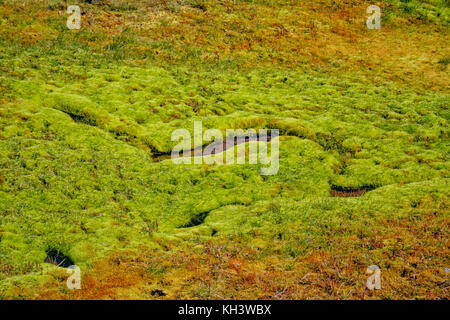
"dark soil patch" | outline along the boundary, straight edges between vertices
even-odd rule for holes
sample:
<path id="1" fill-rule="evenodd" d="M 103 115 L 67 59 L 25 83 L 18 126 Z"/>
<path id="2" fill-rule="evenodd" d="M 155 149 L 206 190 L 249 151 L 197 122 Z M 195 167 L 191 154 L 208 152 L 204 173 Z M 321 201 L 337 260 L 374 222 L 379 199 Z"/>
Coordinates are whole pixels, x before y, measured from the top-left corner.
<path id="1" fill-rule="evenodd" d="M 372 190 L 375 188 L 371 187 L 353 188 L 344 188 L 337 186 L 333 186 L 331 187 L 331 191 L 330 193 L 331 197 L 357 197 L 361 196 L 367 192 Z"/>
<path id="2" fill-rule="evenodd" d="M 189 150 L 183 150 L 181 153 L 181 157 L 187 157 L 187 154 L 189 154 L 193 157 L 197 157 L 202 156 L 205 149 L 210 146 L 212 147 L 214 146 L 219 147 L 222 143 L 222 148 L 223 152 L 235 146 L 245 143 L 253 141 L 270 142 L 272 138 L 271 133 L 269 132 L 265 135 L 257 134 L 253 136 L 234 137 L 234 143 L 227 147 L 227 138 L 219 142 L 213 142 L 209 145 L 197 147 L 193 149 Z M 164 160 L 171 159 L 171 152 L 153 152 L 153 161 L 158 162 Z M 211 155 L 214 155 L 216 150 L 214 149 L 211 153 Z"/>
<path id="3" fill-rule="evenodd" d="M 156 289 L 157 290 L 152 290 L 151 293 L 152 296 L 156 296 L 154 295 L 161 296 L 166 296 L 166 292 L 165 294 L 162 290 Z"/>
<path id="4" fill-rule="evenodd" d="M 203 223 L 204 223 L 204 221 L 208 215 L 210 211 L 206 211 L 206 212 L 199 213 L 197 214 L 193 217 L 191 219 L 188 223 L 179 227 L 180 228 L 187 228 L 197 226 Z"/>
<path id="5" fill-rule="evenodd" d="M 63 112 L 70 116 L 74 122 L 85 124 L 91 126 L 97 126 L 97 124 L 95 120 L 82 116 L 65 111 L 61 111 Z"/>
<path id="6" fill-rule="evenodd" d="M 47 256 L 44 262 L 50 263 L 55 265 L 61 267 L 67 268 L 75 264 L 74 263 L 68 256 L 67 256 L 63 254 L 63 253 L 56 249 L 50 249 L 45 252 L 47 252 Z"/>

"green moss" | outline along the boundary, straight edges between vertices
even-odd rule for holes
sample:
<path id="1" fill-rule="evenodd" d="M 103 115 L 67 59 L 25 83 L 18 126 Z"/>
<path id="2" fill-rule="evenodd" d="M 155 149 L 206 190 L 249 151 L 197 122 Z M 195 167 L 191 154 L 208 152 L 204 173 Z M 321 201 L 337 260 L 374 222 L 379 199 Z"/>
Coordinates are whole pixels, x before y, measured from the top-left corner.
<path id="1" fill-rule="evenodd" d="M 406 218 L 411 212 L 411 205 L 426 197 L 433 197 L 433 207 L 445 220 L 449 215 L 443 209 L 449 191 L 448 92 L 407 89 L 393 83 L 376 84 L 350 72 L 336 76 L 329 73 L 262 65 L 251 69 L 237 69 L 233 63 L 186 65 L 135 60 L 128 55 L 138 43 L 132 32 L 128 31 L 100 50 L 95 50 L 79 39 L 100 42 L 104 40 L 100 34 L 55 32 L 56 37 L 34 46 L 23 46 L 17 42 L 2 38 L 0 90 L 2 97 L 0 108 L 0 297 L 10 297 L 12 285 L 35 286 L 46 277 L 48 265 L 43 262 L 48 248 L 59 248 L 77 264 L 88 270 L 96 260 L 105 258 L 111 252 L 145 247 L 159 250 L 169 243 L 194 245 L 198 242 L 229 239 L 267 250 L 277 241 L 283 241 L 282 254 L 293 258 L 302 257 L 312 248 L 333 251 L 327 240 L 335 230 L 345 229 L 349 236 L 363 229 L 369 234 L 375 233 L 382 220 Z M 224 132 L 228 128 L 280 129 L 280 169 L 275 176 L 260 176 L 261 165 L 175 165 L 169 160 L 154 163 L 152 155 L 171 151 L 176 142 L 170 141 L 173 130 L 184 127 L 192 133 L 194 120 L 203 120 L 203 129 L 216 128 Z M 391 1 L 406 14 L 420 16 L 430 14 L 441 22 L 435 13 L 446 8 L 421 5 L 416 1 L 405 2 Z M 330 197 L 331 186 L 344 189 L 374 188 L 362 197 L 348 199 Z M 174 50 L 170 45 L 155 41 L 153 49 Z M 117 5 L 112 10 L 122 12 L 135 10 L 133 6 Z M 164 270 L 150 266 L 149 273 L 164 274 Z M 64 2 L 51 0 L 48 5 L 57 8 Z M 198 56 L 203 52 L 187 51 L 181 54 Z M 189 2 L 198 7 L 199 1 Z"/>

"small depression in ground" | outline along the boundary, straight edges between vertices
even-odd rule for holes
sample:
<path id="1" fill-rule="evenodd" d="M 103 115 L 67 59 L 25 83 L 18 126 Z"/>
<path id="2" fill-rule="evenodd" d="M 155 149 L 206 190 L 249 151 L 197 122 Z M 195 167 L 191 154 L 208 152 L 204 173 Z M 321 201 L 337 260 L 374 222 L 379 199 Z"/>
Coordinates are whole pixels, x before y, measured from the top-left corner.
<path id="1" fill-rule="evenodd" d="M 205 149 L 209 147 L 210 149 L 214 148 L 211 153 L 211 155 L 214 155 L 217 148 L 220 148 L 220 145 L 222 145 L 222 153 L 231 148 L 244 143 L 256 141 L 261 142 L 270 142 L 272 138 L 270 131 L 269 133 L 262 135 L 258 134 L 247 136 L 230 137 L 235 139 L 232 144 L 227 144 L 228 138 L 222 141 L 217 142 L 215 141 L 210 144 L 206 146 L 200 146 L 190 150 L 183 150 L 181 157 L 197 157 L 202 156 Z M 153 160 L 155 162 L 171 159 L 171 151 L 166 153 L 155 153 Z"/>
<path id="2" fill-rule="evenodd" d="M 60 267 L 67 268 L 75 264 L 74 263 L 68 256 L 67 256 L 63 254 L 63 253 L 56 249 L 50 249 L 45 252 L 47 252 L 47 256 L 44 262 L 53 264 Z"/>
<path id="3" fill-rule="evenodd" d="M 371 187 L 351 188 L 345 188 L 337 186 L 333 186 L 331 187 L 330 196 L 333 197 L 357 197 L 361 196 L 367 192 L 372 190 L 375 188 Z"/>

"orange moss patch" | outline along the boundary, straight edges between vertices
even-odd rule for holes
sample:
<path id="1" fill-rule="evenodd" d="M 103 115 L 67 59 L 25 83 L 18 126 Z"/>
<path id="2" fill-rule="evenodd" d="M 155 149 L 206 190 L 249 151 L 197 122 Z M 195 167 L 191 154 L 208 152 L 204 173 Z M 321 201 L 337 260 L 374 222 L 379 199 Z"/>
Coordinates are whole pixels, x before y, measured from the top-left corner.
<path id="1" fill-rule="evenodd" d="M 449 298 L 449 279 L 443 268 L 450 265 L 448 231 L 450 219 L 442 219 L 432 213 L 421 216 L 412 214 L 410 219 L 384 221 L 371 235 L 366 236 L 357 232 L 347 235 L 348 230 L 336 230 L 335 235 L 329 239 L 329 250 L 309 248 L 305 255 L 293 258 L 281 252 L 287 241 L 268 243 L 266 248 L 253 248 L 234 240 L 217 239 L 189 249 L 189 244 L 175 245 L 167 251 L 142 251 L 138 254 L 132 252 L 112 254 L 107 260 L 98 263 L 83 276 L 82 291 L 69 291 L 64 288 L 64 281 L 56 279 L 39 290 L 39 298 L 50 299 L 109 299 L 113 298 L 178 299 L 383 299 L 438 299 Z M 381 268 L 382 280 L 382 290 L 370 291 L 365 287 L 367 266 L 375 264 Z M 158 297 L 151 294 L 155 290 L 162 290 L 167 296 Z"/>
<path id="2" fill-rule="evenodd" d="M 291 68 L 306 67 L 337 74 L 343 73 L 358 75 L 360 80 L 379 83 L 392 81 L 420 89 L 448 90 L 449 84 L 446 68 L 442 68 L 437 62 L 450 55 L 448 46 L 449 38 L 448 28 L 439 25 L 419 23 L 415 20 L 393 17 L 387 22 L 383 22 L 381 30 L 368 30 L 365 24 L 367 2 L 359 0 L 342 2 L 328 1 L 292 1 L 285 5 L 264 5 L 230 0 L 220 2 L 206 1 L 205 10 L 184 5 L 171 10 L 165 2 L 152 3 L 151 7 L 144 3 L 138 4 L 137 10 L 110 13 L 105 6 L 83 5 L 82 33 L 76 40 L 85 42 L 95 51 L 102 51 L 117 40 L 119 36 L 133 41 L 120 43 L 128 58 L 141 59 L 149 57 L 163 63 L 214 63 L 233 60 L 247 67 L 266 65 L 277 65 Z M 9 17 L 6 25 L 0 32 L 0 36 L 11 40 L 20 38 L 23 45 L 35 45 L 39 41 L 50 40 L 61 31 L 51 30 L 48 19 L 59 19 L 64 26 L 67 16 L 64 11 L 43 7 L 36 9 L 32 5 L 12 7 L 3 4 L 0 11 L 3 17 Z M 26 21 L 15 21 L 27 12 Z M 380 4 L 383 12 L 387 5 Z"/>

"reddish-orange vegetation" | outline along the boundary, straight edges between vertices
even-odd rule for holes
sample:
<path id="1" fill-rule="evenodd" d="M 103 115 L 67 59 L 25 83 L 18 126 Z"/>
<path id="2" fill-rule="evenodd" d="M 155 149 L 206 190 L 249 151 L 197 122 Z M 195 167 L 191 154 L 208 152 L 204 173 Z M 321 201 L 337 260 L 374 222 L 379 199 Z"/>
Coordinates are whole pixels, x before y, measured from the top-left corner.
<path id="1" fill-rule="evenodd" d="M 310 248 L 306 254 L 295 258 L 281 253 L 283 241 L 275 241 L 271 249 L 252 248 L 232 241 L 209 241 L 194 249 L 174 248 L 167 252 L 151 251 L 113 253 L 107 260 L 100 261 L 82 278 L 82 290 L 69 291 L 65 287 L 65 277 L 54 277 L 53 284 L 40 288 L 39 299 L 81 299 L 156 298 L 151 291 L 160 290 L 167 296 L 159 297 L 165 299 L 194 298 L 221 299 L 367 299 L 377 298 L 393 299 L 406 298 L 433 299 L 448 298 L 449 280 L 441 261 L 449 262 L 449 240 L 445 233 L 450 223 L 449 219 L 441 220 L 431 213 L 422 218 L 413 215 L 411 219 L 385 221 L 380 232 L 366 236 L 363 231 L 350 234 L 345 230 L 336 230 L 335 235 L 329 239 L 329 250 Z M 376 258 L 382 271 L 382 290 L 370 291 L 365 287 L 367 262 L 364 257 L 369 255 Z"/>
<path id="2" fill-rule="evenodd" d="M 367 0 L 335 1 L 292 1 L 285 5 L 226 0 L 222 1 L 206 0 L 204 6 L 181 6 L 175 10 L 168 7 L 168 0 L 139 2 L 135 10 L 112 10 L 106 5 L 83 5 L 82 30 L 65 30 L 66 7 L 31 2 L 11 4 L 0 1 L 0 23 L 0 39 L 9 44 L 13 58 L 16 51 L 27 52 L 26 59 L 59 45 L 54 52 L 55 65 L 64 60 L 68 50 L 74 50 L 74 61 L 79 44 L 90 56 L 93 52 L 101 54 L 118 64 L 122 58 L 130 66 L 163 65 L 176 68 L 180 64 L 193 70 L 215 66 L 229 66 L 235 70 L 247 68 L 284 68 L 289 71 L 327 74 L 333 78 L 379 85 L 394 81 L 398 88 L 409 87 L 416 93 L 435 90 L 445 94 L 450 86 L 446 62 L 450 56 L 448 27 L 433 23 L 424 23 L 396 15 L 384 20 L 381 30 L 368 30 L 365 24 Z M 368 219 L 353 224 L 350 217 L 332 230 L 325 222 L 303 238 L 285 239 L 280 232 L 278 237 L 255 229 L 253 240 L 246 234 L 238 236 L 229 231 L 196 238 L 196 229 L 183 238 L 174 226 L 166 227 L 169 232 L 158 233 L 158 221 L 148 223 L 144 230 L 151 246 L 160 245 L 159 249 L 140 248 L 112 252 L 82 270 L 82 290 L 69 290 L 66 286 L 67 274 L 64 269 L 50 271 L 48 281 L 32 288 L 11 285 L 4 298 L 79 299 L 193 299 L 442 299 L 449 298 L 450 241 L 448 235 L 448 199 L 441 202 L 426 197 L 410 208 L 398 206 L 398 219 L 386 212 L 378 213 L 375 218 L 363 208 L 356 213 Z M 18 82 L 39 68 L 38 57 L 31 66 L 11 58 L 17 66 L 3 65 L 0 70 L 12 78 L 10 82 L 0 82 L 0 102 L 7 102 L 18 97 L 30 85 Z M 123 195 L 127 202 L 119 202 L 110 226 L 118 227 L 142 213 L 130 204 L 132 197 Z M 382 290 L 369 291 L 366 287 L 366 268 L 374 263 L 381 268 Z M 138 139 L 131 122 L 121 119 L 120 125 L 109 128 L 110 133 L 127 133 L 134 145 L 147 151 L 149 147 Z M 446 155 L 439 154 L 440 148 L 423 150 L 424 165 L 435 166 L 446 172 Z M 273 182 L 272 198 L 285 193 L 300 198 L 286 182 Z M 436 120 L 432 129 L 437 131 L 445 126 L 443 120 L 446 109 L 423 114 Z M 362 195 L 368 190 L 331 190 L 331 197 L 354 197 Z M 427 143 L 434 140 L 445 146 L 446 131 L 442 130 L 439 137 L 425 133 L 415 136 Z M 69 87 L 72 82 L 89 78 L 67 67 L 63 74 L 72 80 L 65 83 Z M 194 96 L 185 102 L 187 107 L 201 117 L 203 107 Z M 183 121 L 183 113 L 170 110 L 161 116 L 162 124 L 178 118 Z M 35 136 L 21 136 L 22 132 L 12 134 L 13 126 L 8 124 L 6 132 L 17 139 L 35 140 Z M 0 263 L 0 271 L 9 276 L 14 266 Z M 102 216 L 101 208 L 83 208 L 92 216 Z M 299 137 L 308 136 L 308 127 L 295 127 Z M 89 233 L 89 225 L 75 224 L 74 230 Z M 83 251 L 89 257 L 98 257 L 87 244 Z M 12 158 L 20 158 L 18 151 L 5 148 Z M 16 167 L 26 169 L 28 162 L 20 159 Z M 320 111 L 321 107 L 312 104 L 304 110 Z M 13 116 L 28 119 L 28 113 L 16 112 Z M 117 237 L 120 246 L 126 239 L 119 231 Z M 147 106 L 154 116 L 159 112 L 156 106 Z M 378 90 L 382 86 L 367 86 L 367 91 Z M 8 236 L 15 240 L 16 233 L 8 230 Z M 0 186 L 9 180 L 0 175 Z M 315 229 L 315 220 L 305 227 Z M 360 199 L 332 199 L 352 202 Z M 17 95 L 10 97 L 14 84 Z M 342 164 L 336 164 L 336 171 L 342 170 Z M 416 153 L 416 146 L 412 144 L 411 154 Z M 421 123 L 411 119 L 410 126 Z M 47 82 L 47 74 L 38 79 Z M 53 158 L 53 150 L 44 156 Z M 383 2 L 380 6 L 384 10 L 389 7 Z M 23 204 L 16 210 L 22 215 Z M 38 130 L 48 130 L 44 123 Z M 130 85 L 126 89 L 135 92 L 135 88 Z M 68 146 L 82 144 L 77 140 Z M 32 154 L 40 160 L 41 153 Z M 164 240 L 151 242 L 159 236 Z M 30 99 L 26 104 L 35 105 Z M 83 83 L 77 90 L 82 91 Z"/>
<path id="3" fill-rule="evenodd" d="M 448 88 L 449 82 L 445 69 L 441 69 L 438 62 L 450 54 L 447 44 L 450 40 L 447 28 L 437 24 L 426 24 L 414 20 L 395 16 L 384 22 L 381 30 L 368 30 L 365 24 L 367 1 L 354 0 L 345 2 L 327 1 L 297 1 L 285 6 L 255 4 L 238 1 L 206 2 L 204 10 L 193 7 L 170 11 L 164 1 L 157 2 L 148 8 L 144 4 L 136 10 L 111 13 L 101 6 L 83 5 L 82 31 L 77 38 L 90 46 L 95 51 L 100 51 L 115 43 L 128 39 L 126 55 L 138 59 L 149 57 L 161 62 L 198 62 L 217 63 L 221 61 L 234 60 L 247 67 L 270 65 L 313 68 L 314 70 L 338 73 L 351 71 L 359 75 L 359 80 L 380 83 L 392 81 L 420 89 L 438 89 Z M 63 21 L 68 17 L 62 8 L 43 7 L 38 9 L 33 5 L 9 6 L 5 4 L 2 8 L 0 17 L 18 17 L 13 12 L 23 11 L 28 13 L 29 26 L 11 23 L 0 30 L 1 37 L 21 37 L 22 43 L 30 45 L 57 38 L 58 31 L 51 28 L 49 21 Z M 387 4 L 380 4 L 383 10 L 387 9 Z"/>

